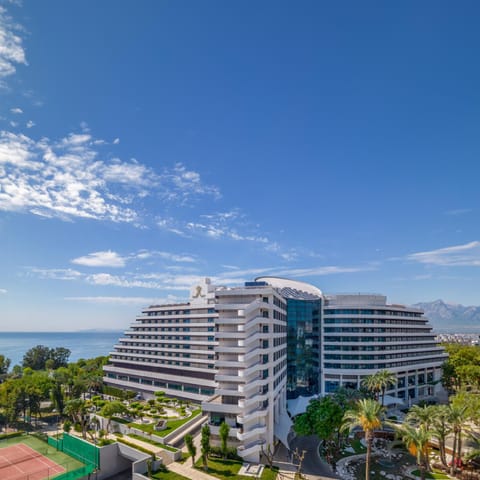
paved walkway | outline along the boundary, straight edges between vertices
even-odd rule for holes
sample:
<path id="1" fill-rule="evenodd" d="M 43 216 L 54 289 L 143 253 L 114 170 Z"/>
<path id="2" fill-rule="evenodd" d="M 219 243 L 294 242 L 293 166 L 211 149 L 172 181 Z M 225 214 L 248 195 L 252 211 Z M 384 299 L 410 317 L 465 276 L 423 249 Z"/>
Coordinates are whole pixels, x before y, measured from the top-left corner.
<path id="1" fill-rule="evenodd" d="M 217 480 L 219 479 L 197 469 L 194 469 L 186 463 L 189 462 L 191 464 L 191 459 L 184 463 L 175 462 L 168 464 L 168 469 L 176 473 L 180 474 L 189 479 L 202 480 Z"/>

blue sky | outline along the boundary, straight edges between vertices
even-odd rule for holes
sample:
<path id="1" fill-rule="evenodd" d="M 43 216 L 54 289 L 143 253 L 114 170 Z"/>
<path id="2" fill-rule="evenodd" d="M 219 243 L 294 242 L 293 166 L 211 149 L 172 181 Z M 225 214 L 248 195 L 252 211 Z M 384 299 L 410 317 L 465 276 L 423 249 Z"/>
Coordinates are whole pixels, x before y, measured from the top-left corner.
<path id="1" fill-rule="evenodd" d="M 479 215 L 480 89 L 478 2 L 351 2 L 97 1 L 0 2 L 0 330 L 73 330 L 87 328 L 124 328 L 150 302 L 174 302 L 187 298 L 190 285 L 203 275 L 220 284 L 236 284 L 259 275 L 282 275 L 311 282 L 326 292 L 381 292 L 394 303 L 438 300 L 479 305 L 480 229 Z"/>

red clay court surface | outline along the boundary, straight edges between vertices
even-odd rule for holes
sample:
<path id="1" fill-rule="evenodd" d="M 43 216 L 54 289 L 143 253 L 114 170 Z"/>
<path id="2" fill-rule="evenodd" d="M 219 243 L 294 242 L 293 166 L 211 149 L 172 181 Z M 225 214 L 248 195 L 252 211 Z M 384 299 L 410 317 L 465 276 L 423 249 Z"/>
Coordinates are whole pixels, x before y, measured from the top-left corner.
<path id="1" fill-rule="evenodd" d="M 65 469 L 53 461 L 23 443 L 21 443 L 4 448 L 0 448 L 0 480 L 21 480 L 25 479 L 32 480 L 42 480 L 53 476 L 65 471 Z"/>

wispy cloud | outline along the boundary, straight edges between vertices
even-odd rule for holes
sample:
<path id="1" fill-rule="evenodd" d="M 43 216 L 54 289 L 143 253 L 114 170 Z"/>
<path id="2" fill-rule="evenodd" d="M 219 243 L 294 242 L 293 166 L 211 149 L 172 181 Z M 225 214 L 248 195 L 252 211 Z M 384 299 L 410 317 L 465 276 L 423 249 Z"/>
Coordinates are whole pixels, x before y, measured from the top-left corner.
<path id="1" fill-rule="evenodd" d="M 26 127 L 29 129 L 35 126 L 35 122 L 34 122 L 31 120 L 29 120 L 28 122 L 27 120 Z"/>
<path id="2" fill-rule="evenodd" d="M 123 305 L 142 305 L 146 306 L 154 304 L 158 304 L 173 303 L 179 301 L 179 297 L 173 296 L 169 296 L 161 298 L 149 297 L 135 297 L 113 296 L 85 296 L 83 297 L 64 297 L 64 300 L 87 303 L 100 304 Z"/>
<path id="3" fill-rule="evenodd" d="M 449 266 L 480 266 L 480 241 L 474 241 L 461 245 L 457 245 L 429 251 L 414 253 L 407 256 L 407 259 L 413 261 L 428 265 Z"/>
<path id="4" fill-rule="evenodd" d="M 58 217 L 66 220 L 77 217 L 139 224 L 143 221 L 137 212 L 138 204 L 147 196 L 157 196 L 174 200 L 180 195 L 182 199 L 193 198 L 201 194 L 209 195 L 217 192 L 203 185 L 199 174 L 177 164 L 170 170 L 166 169 L 160 174 L 155 173 L 152 169 L 136 161 L 125 162 L 115 158 L 110 161 L 102 160 L 94 139 L 89 133 L 72 133 L 56 142 L 44 137 L 38 141 L 24 134 L 0 131 L 0 210 L 26 212 L 49 217 Z M 185 176 L 194 180 L 190 183 L 182 178 Z"/>
<path id="5" fill-rule="evenodd" d="M 22 39 L 18 34 L 20 27 L 14 23 L 4 7 L 0 5 L 0 87 L 6 87 L 3 79 L 15 73 L 17 65 L 26 65 L 27 63 L 24 49 L 22 43 Z"/>
<path id="6" fill-rule="evenodd" d="M 100 273 L 86 276 L 86 281 L 92 285 L 105 286 L 112 286 L 126 288 L 163 289 L 161 290 L 189 290 L 193 284 L 197 283 L 201 276 L 195 275 L 185 275 L 166 273 L 136 274 L 112 275 L 108 273 Z"/>
<path id="7" fill-rule="evenodd" d="M 15 108 L 10 109 L 10 112 L 14 114 L 22 114 L 23 112 L 23 110 L 17 107 Z"/>
<path id="8" fill-rule="evenodd" d="M 0 294 L 7 294 L 8 291 L 5 289 L 1 288 L 0 290 Z"/>
<path id="9" fill-rule="evenodd" d="M 92 267 L 124 267 L 126 262 L 125 263 L 125 258 L 121 257 L 118 253 L 108 250 L 109 251 L 102 251 L 91 253 L 85 256 L 79 257 L 72 260 L 71 262 L 75 264 Z"/>
<path id="10" fill-rule="evenodd" d="M 45 269 L 33 267 L 28 269 L 30 274 L 37 276 L 42 279 L 59 280 L 67 280 L 69 281 L 82 279 L 84 275 L 82 273 L 72 269 Z"/>
<path id="11" fill-rule="evenodd" d="M 228 240 L 260 243 L 268 247 L 271 243 L 269 239 L 266 235 L 253 232 L 257 227 L 252 227 L 246 216 L 237 209 L 209 214 L 201 214 L 197 220 L 191 221 L 184 221 L 173 217 L 157 219 L 157 226 L 162 229 L 183 237 L 203 236 L 215 240 L 226 239 Z"/>
<path id="12" fill-rule="evenodd" d="M 159 259 L 177 263 L 192 263 L 196 261 L 194 256 L 163 251 L 149 250 L 140 250 L 137 252 L 122 255 L 114 251 L 109 250 L 94 252 L 88 254 L 71 260 L 71 263 L 89 267 L 110 267 L 114 268 L 125 267 L 127 262 L 134 261 L 152 260 Z"/>
<path id="13" fill-rule="evenodd" d="M 181 163 L 176 163 L 172 170 L 166 170 L 162 173 L 160 182 L 163 187 L 163 197 L 170 201 L 175 201 L 184 204 L 188 204 L 193 197 L 202 196 L 210 196 L 217 199 L 221 197 L 220 190 L 215 186 L 205 184 L 201 179 L 199 173 L 189 169 Z"/>
<path id="14" fill-rule="evenodd" d="M 445 215 L 454 216 L 458 216 L 469 213 L 473 210 L 470 208 L 461 208 L 459 209 L 453 209 L 445 211 Z"/>

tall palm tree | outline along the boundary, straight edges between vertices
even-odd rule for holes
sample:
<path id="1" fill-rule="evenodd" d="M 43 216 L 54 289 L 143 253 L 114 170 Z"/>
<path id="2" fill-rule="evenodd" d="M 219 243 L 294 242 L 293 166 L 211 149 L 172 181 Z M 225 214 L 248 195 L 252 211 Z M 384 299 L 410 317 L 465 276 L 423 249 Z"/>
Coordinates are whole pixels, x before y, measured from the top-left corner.
<path id="1" fill-rule="evenodd" d="M 410 409 L 406 417 L 406 420 L 411 423 L 425 426 L 427 430 L 434 422 L 436 411 L 435 406 L 431 405 L 422 405 L 424 406 L 417 405 L 413 405 Z"/>
<path id="2" fill-rule="evenodd" d="M 459 459 L 461 459 L 462 447 L 462 431 L 467 420 L 468 420 L 467 409 L 467 405 L 459 405 L 455 403 L 451 403 L 449 406 L 449 422 L 453 432 L 454 436 L 453 440 L 452 453 L 451 475 L 453 475 L 457 464 Z"/>
<path id="3" fill-rule="evenodd" d="M 381 428 L 385 409 L 376 400 L 370 399 L 361 399 L 356 402 L 355 406 L 344 414 L 343 421 L 343 428 L 347 430 L 352 430 L 353 428 L 360 427 L 364 432 L 367 445 L 365 479 L 370 480 L 370 469 L 372 446 L 372 442 L 375 430 Z"/>
<path id="4" fill-rule="evenodd" d="M 382 403 L 381 401 L 382 406 L 384 405 L 385 393 L 388 388 L 395 385 L 397 381 L 397 377 L 395 373 L 391 372 L 388 370 L 379 370 L 375 375 L 377 378 L 377 382 L 381 391 L 382 399 Z"/>
<path id="5" fill-rule="evenodd" d="M 432 436 L 437 439 L 439 447 L 440 457 L 442 463 L 444 467 L 447 467 L 446 452 L 446 439 L 452 431 L 450 427 L 449 420 L 449 410 L 448 406 L 444 405 L 434 405 L 434 417 L 432 427 Z"/>
<path id="6" fill-rule="evenodd" d="M 406 417 L 406 421 L 416 427 L 422 428 L 427 431 L 433 433 L 432 428 L 437 416 L 437 412 L 435 406 L 431 405 L 427 405 L 421 406 L 417 405 L 413 405 L 408 413 Z M 427 444 L 424 454 L 424 460 L 425 466 L 427 471 L 430 471 L 429 449 Z"/>
<path id="7" fill-rule="evenodd" d="M 416 427 L 406 423 L 400 426 L 396 425 L 395 426 L 397 433 L 405 444 L 410 453 L 416 457 L 417 464 L 419 468 L 422 480 L 425 480 L 427 472 L 429 468 L 428 463 L 428 448 L 432 433 L 423 425 Z"/>
<path id="8" fill-rule="evenodd" d="M 372 374 L 364 377 L 361 382 L 362 386 L 365 387 L 368 391 L 372 393 L 375 400 L 379 400 L 379 395 L 381 390 L 381 386 L 377 374 Z"/>

